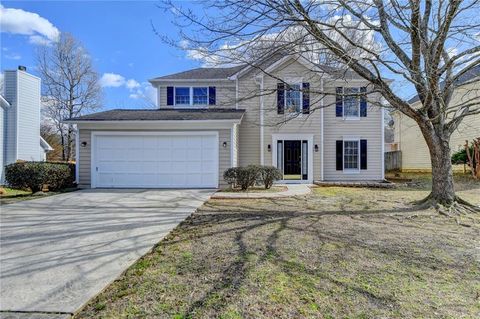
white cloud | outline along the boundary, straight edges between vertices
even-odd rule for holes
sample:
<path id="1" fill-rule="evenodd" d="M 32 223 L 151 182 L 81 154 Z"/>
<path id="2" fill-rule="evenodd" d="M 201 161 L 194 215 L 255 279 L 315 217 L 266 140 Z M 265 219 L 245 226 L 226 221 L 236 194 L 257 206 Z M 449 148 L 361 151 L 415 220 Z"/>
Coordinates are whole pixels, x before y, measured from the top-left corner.
<path id="1" fill-rule="evenodd" d="M 142 82 L 139 88 L 137 89 L 128 96 L 132 99 L 143 100 L 150 106 L 157 106 L 157 90 L 148 82 Z"/>
<path id="2" fill-rule="evenodd" d="M 20 55 L 15 53 L 10 53 L 12 54 L 8 54 L 4 55 L 5 58 L 13 60 L 20 60 L 21 58 L 21 56 Z"/>
<path id="3" fill-rule="evenodd" d="M 127 88 L 131 90 L 136 88 L 140 87 L 140 83 L 139 83 L 135 80 L 133 79 L 129 79 L 125 84 Z"/>
<path id="4" fill-rule="evenodd" d="M 140 83 L 134 79 L 127 79 L 123 76 L 119 74 L 113 73 L 104 73 L 100 79 L 100 83 L 102 87 L 115 87 L 113 88 L 124 87 L 130 91 L 129 98 L 139 100 L 144 100 L 149 106 L 156 105 L 157 99 L 157 93 L 155 88 L 153 88 L 149 82 L 144 82 Z"/>
<path id="5" fill-rule="evenodd" d="M 13 8 L 6 8 L 0 4 L 0 26 L 1 32 L 5 32 L 15 34 L 25 35 L 29 36 L 29 42 L 36 44 L 49 44 L 58 40 L 60 32 L 51 22 L 35 13 Z"/>
<path id="6" fill-rule="evenodd" d="M 42 36 L 37 35 L 33 35 L 29 37 L 29 43 L 36 45 L 40 45 L 44 46 L 45 45 L 49 45 L 53 42 L 49 40 L 49 39 Z"/>
<path id="7" fill-rule="evenodd" d="M 118 87 L 122 86 L 126 84 L 126 81 L 124 77 L 118 74 L 112 73 L 104 73 L 100 79 L 100 83 L 102 87 Z"/>

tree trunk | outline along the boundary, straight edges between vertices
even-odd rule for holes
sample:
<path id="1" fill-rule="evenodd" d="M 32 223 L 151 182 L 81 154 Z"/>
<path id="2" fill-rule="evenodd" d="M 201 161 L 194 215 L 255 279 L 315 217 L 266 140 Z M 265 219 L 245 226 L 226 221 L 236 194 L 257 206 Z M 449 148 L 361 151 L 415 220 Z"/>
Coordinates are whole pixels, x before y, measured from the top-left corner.
<path id="1" fill-rule="evenodd" d="M 60 128 L 59 130 L 61 139 L 62 151 L 62 161 L 64 161 L 66 160 L 66 156 L 65 152 L 66 148 L 65 137 L 63 130 Z"/>
<path id="2" fill-rule="evenodd" d="M 453 174 L 451 159 L 450 139 L 449 135 L 433 128 L 429 128 L 421 127 L 422 132 L 429 148 L 432 170 L 432 191 L 428 198 L 434 205 L 439 204 L 445 206 L 450 206 L 455 202 L 456 198 L 454 187 Z"/>
<path id="3" fill-rule="evenodd" d="M 449 206 L 455 201 L 456 197 L 455 193 L 451 160 L 451 154 L 449 144 L 445 145 L 439 145 L 434 156 L 431 155 L 432 175 L 432 189 L 430 197 L 432 199 L 437 203 L 442 205 Z"/>

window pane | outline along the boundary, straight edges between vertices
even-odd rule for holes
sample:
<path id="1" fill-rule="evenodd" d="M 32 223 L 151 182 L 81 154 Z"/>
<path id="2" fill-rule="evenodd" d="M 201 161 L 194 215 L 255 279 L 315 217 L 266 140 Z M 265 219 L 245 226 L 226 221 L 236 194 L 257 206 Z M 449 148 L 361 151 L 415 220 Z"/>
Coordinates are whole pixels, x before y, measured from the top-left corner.
<path id="1" fill-rule="evenodd" d="M 347 169 L 358 169 L 359 150 L 358 145 L 358 141 L 344 141 L 344 168 Z"/>
<path id="2" fill-rule="evenodd" d="M 301 95 L 300 88 L 300 84 L 290 84 L 292 85 L 288 85 L 289 90 L 288 88 L 285 92 L 285 109 L 286 113 L 296 113 L 301 111 L 301 101 L 300 97 Z"/>
<path id="3" fill-rule="evenodd" d="M 175 90 L 175 104 L 178 105 L 189 105 L 190 103 L 190 88 L 188 87 L 176 87 Z"/>
<path id="4" fill-rule="evenodd" d="M 196 105 L 207 105 L 208 103 L 208 88 L 204 87 L 197 87 L 193 88 L 193 104 Z"/>
<path id="5" fill-rule="evenodd" d="M 347 117 L 358 117 L 359 115 L 359 98 L 356 96 L 344 96 L 344 116 Z M 344 90 L 344 94 L 346 95 L 351 94 L 355 94 L 359 93 L 359 88 L 345 88 Z"/>
<path id="6" fill-rule="evenodd" d="M 283 141 L 277 141 L 277 167 L 282 173 L 283 175 Z"/>

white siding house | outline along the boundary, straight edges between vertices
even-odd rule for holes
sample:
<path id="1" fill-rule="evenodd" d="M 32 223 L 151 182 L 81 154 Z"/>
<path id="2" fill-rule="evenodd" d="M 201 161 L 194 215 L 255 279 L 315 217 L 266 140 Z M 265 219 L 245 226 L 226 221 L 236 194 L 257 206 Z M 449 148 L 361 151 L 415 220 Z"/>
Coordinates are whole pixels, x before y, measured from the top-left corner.
<path id="1" fill-rule="evenodd" d="M 4 72 L 4 96 L 0 97 L 1 102 L 0 115 L 0 150 L 1 183 L 4 184 L 4 166 L 19 160 L 32 161 L 45 161 L 45 153 L 53 149 L 40 136 L 40 115 L 41 93 L 40 88 L 41 80 L 37 77 L 30 74 L 22 70 L 8 70 Z"/>

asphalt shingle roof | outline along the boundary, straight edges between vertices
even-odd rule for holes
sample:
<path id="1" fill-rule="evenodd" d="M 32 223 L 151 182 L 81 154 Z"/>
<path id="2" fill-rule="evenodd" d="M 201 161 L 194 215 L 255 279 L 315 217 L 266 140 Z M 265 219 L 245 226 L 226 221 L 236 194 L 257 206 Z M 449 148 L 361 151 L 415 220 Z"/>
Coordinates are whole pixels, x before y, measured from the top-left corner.
<path id="1" fill-rule="evenodd" d="M 228 77 L 233 75 L 242 69 L 246 67 L 246 65 L 239 65 L 239 66 L 223 68 L 199 68 L 188 70 L 181 72 L 154 78 L 149 81 L 162 80 L 180 80 L 203 79 L 227 79 Z"/>
<path id="2" fill-rule="evenodd" d="M 240 109 L 212 108 L 211 109 L 117 109 L 85 115 L 70 119 L 65 120 L 65 122 L 86 121 L 95 121 L 99 122 L 104 121 L 151 121 L 196 120 L 240 120 L 246 110 Z"/>

